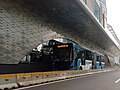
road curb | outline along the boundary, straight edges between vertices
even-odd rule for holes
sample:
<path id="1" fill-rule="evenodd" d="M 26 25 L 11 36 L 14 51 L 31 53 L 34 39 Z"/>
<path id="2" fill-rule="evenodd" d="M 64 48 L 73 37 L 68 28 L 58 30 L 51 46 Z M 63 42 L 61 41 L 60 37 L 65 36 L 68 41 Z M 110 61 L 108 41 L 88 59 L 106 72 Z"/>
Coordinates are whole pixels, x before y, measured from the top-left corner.
<path id="1" fill-rule="evenodd" d="M 0 79 L 4 81 L 0 83 L 0 89 L 7 89 L 5 88 L 9 89 L 14 87 L 15 88 L 20 87 L 24 87 L 32 85 L 44 83 L 53 82 L 57 81 L 70 79 L 83 76 L 88 75 L 96 74 L 99 73 L 112 71 L 114 69 L 96 69 L 92 70 L 76 70 L 62 71 L 46 72 L 40 72 L 26 73 L 16 74 L 12 74 L 0 75 Z M 6 78 L 8 78 L 9 76 L 9 80 L 7 81 L 6 82 Z"/>

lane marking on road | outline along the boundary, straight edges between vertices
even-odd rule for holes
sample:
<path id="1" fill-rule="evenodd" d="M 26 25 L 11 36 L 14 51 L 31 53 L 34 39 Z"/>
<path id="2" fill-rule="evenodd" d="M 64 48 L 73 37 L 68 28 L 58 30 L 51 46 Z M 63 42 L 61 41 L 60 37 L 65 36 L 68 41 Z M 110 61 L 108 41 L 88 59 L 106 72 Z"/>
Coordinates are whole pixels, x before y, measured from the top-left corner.
<path id="1" fill-rule="evenodd" d="M 114 82 L 117 83 L 120 81 L 120 79 L 119 79 Z"/>

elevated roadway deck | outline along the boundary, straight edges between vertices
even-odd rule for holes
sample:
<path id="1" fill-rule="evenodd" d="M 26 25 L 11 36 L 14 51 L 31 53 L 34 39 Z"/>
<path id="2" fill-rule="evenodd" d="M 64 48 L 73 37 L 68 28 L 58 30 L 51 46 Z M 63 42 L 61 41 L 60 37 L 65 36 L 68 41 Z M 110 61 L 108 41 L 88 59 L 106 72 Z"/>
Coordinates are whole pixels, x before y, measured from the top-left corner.
<path id="1" fill-rule="evenodd" d="M 81 1 L 77 0 L 26 0 L 0 0 L 0 38 L 0 63 L 7 64 L 16 64 L 29 52 L 40 44 L 51 39 L 53 39 L 61 37 L 65 37 L 74 41 L 80 45 L 82 45 L 91 49 L 102 53 L 108 55 L 113 56 L 118 55 L 120 54 L 120 50 L 118 48 L 114 43 L 108 36 L 103 28 L 88 9 Z"/>

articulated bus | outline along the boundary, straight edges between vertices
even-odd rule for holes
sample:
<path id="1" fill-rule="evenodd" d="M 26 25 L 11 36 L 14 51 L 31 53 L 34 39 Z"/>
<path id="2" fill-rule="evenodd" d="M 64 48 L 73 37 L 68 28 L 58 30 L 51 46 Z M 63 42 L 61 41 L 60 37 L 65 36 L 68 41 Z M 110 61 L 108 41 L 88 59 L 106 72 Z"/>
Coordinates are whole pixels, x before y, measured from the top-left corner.
<path id="1" fill-rule="evenodd" d="M 47 69 L 44 69 L 50 71 L 57 70 L 76 70 L 87 69 L 91 69 L 95 68 L 94 66 L 93 57 L 93 52 L 89 50 L 83 48 L 79 48 L 78 52 L 77 50 L 75 51 L 73 43 L 62 43 L 54 40 L 50 40 L 48 44 L 49 45 L 43 45 L 41 51 L 37 52 L 39 51 L 32 51 L 29 55 L 29 60 L 26 61 L 32 64 L 40 64 L 39 68 L 40 67 L 44 67 Z M 96 65 L 96 68 L 100 68 L 104 68 L 104 63 L 103 59 L 101 55 L 97 55 Z"/>
<path id="2" fill-rule="evenodd" d="M 69 70 L 70 66 L 71 61 L 72 63 L 73 57 L 73 44 L 71 43 L 62 43 L 54 40 L 50 40 L 48 44 L 49 45 L 43 45 L 43 46 L 40 52 L 36 51 L 32 51 L 29 55 L 29 60 L 25 60 L 28 62 L 32 64 L 38 64 L 42 65 L 39 67 L 43 67 L 42 64 L 43 64 L 45 68 L 46 65 L 46 70 L 50 70 L 48 71 L 55 70 Z"/>

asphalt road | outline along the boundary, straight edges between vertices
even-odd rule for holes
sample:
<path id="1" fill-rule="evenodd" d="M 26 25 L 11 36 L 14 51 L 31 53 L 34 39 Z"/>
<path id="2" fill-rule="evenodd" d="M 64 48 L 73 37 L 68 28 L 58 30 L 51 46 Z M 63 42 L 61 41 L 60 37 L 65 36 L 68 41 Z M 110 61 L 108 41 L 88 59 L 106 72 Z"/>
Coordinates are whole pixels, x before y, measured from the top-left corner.
<path id="1" fill-rule="evenodd" d="M 21 90 L 120 90 L 120 70 L 116 70 L 114 71 L 113 71 L 102 73 L 90 75 L 83 76 L 79 78 L 71 80 L 64 81 L 50 84 L 37 86 L 28 88 L 24 88 Z"/>

